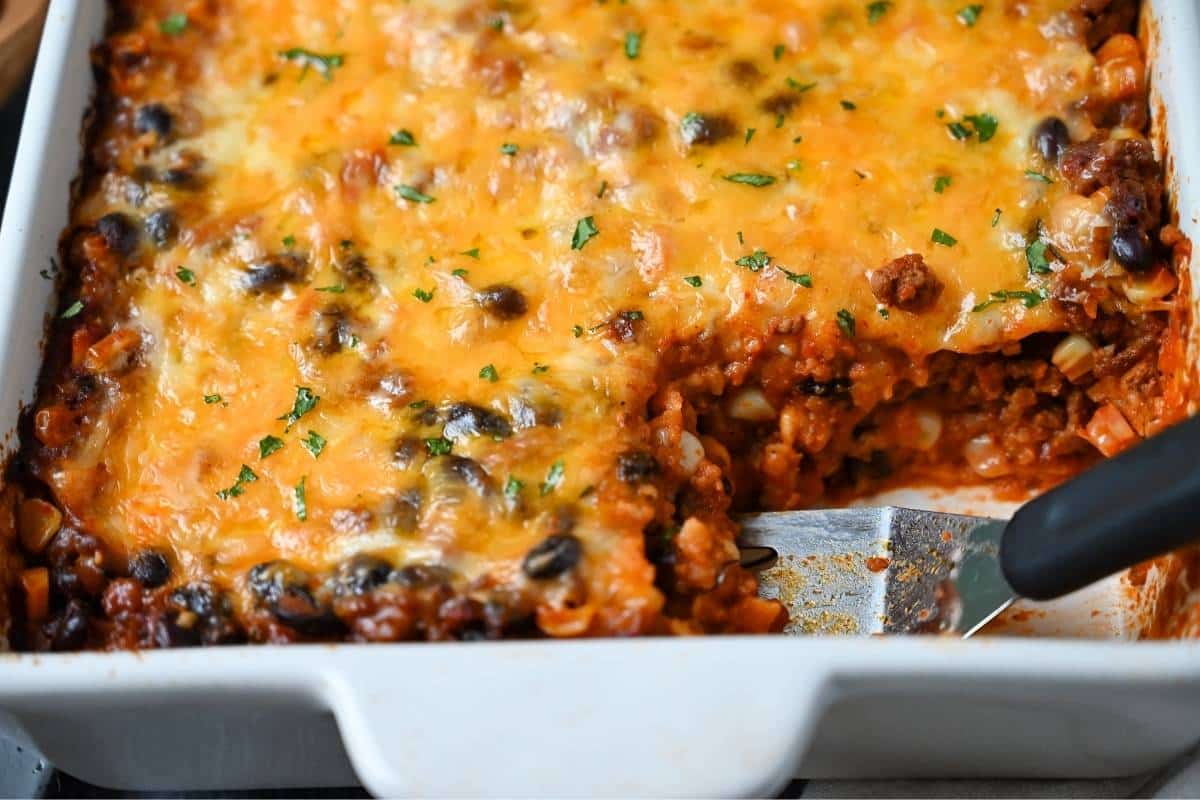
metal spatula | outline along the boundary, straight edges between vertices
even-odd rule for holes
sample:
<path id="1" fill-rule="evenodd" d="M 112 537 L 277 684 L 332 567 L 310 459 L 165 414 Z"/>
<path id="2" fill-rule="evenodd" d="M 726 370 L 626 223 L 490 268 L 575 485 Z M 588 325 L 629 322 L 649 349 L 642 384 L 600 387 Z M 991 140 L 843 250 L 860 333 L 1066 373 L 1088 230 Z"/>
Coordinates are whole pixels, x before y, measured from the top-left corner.
<path id="1" fill-rule="evenodd" d="M 783 601 L 792 616 L 790 631 L 855 634 L 936 632 L 970 636 L 1021 597 L 1042 601 L 1059 597 L 1141 562 L 1200 539 L 1200 416 L 1176 426 L 1022 506 L 1010 521 L 888 507 L 765 513 L 742 517 L 742 565 L 760 570 L 761 594 Z"/>

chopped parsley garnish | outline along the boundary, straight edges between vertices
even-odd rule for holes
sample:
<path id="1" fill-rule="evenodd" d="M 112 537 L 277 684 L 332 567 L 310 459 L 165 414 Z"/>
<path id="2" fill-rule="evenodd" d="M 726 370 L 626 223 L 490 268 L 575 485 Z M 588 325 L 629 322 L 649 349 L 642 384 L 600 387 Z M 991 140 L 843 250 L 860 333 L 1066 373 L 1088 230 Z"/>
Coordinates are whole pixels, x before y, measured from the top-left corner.
<path id="1" fill-rule="evenodd" d="M 292 410 L 276 419 L 286 421 L 285 431 L 289 429 L 303 416 L 313 410 L 321 398 L 314 394 L 309 387 L 298 386 L 296 396 Z"/>
<path id="2" fill-rule="evenodd" d="M 325 447 L 327 442 L 322 436 L 313 430 L 309 430 L 307 436 L 301 439 L 301 445 L 317 459 Z"/>
<path id="3" fill-rule="evenodd" d="M 866 7 L 869 24 L 874 25 L 880 21 L 893 4 L 890 0 L 877 0 L 874 2 L 870 2 Z"/>
<path id="4" fill-rule="evenodd" d="M 469 270 L 462 268 L 457 268 L 451 271 L 451 275 L 455 277 L 466 278 L 469 274 Z"/>
<path id="5" fill-rule="evenodd" d="M 499 149 L 502 154 L 511 156 L 517 154 L 519 150 L 519 146 L 513 143 L 503 143 Z"/>
<path id="6" fill-rule="evenodd" d="M 172 13 L 165 17 L 160 23 L 160 29 L 162 33 L 171 36 L 178 36 L 185 32 L 188 26 L 189 22 L 187 15 L 183 13 Z"/>
<path id="7" fill-rule="evenodd" d="M 534 362 L 534 365 L 532 369 L 532 374 L 543 374 L 549 371 L 550 366 L 539 362 Z"/>
<path id="8" fill-rule="evenodd" d="M 786 52 L 786 48 L 784 44 L 780 43 L 775 45 L 773 49 L 773 57 L 776 62 L 780 61 L 785 53 Z"/>
<path id="9" fill-rule="evenodd" d="M 477 260 L 480 258 L 480 249 L 477 247 L 462 252 L 459 254 L 470 257 Z"/>
<path id="10" fill-rule="evenodd" d="M 240 470 L 235 482 L 230 488 L 219 490 L 216 495 L 221 499 L 224 500 L 242 495 L 245 490 L 245 486 L 256 481 L 258 477 L 248 466 L 243 464 Z"/>
<path id="11" fill-rule="evenodd" d="M 934 189 L 935 193 L 941 194 L 952 184 L 952 179 L 950 176 L 940 175 L 935 178 L 934 185 Z"/>
<path id="12" fill-rule="evenodd" d="M 575 338 L 579 338 L 583 336 L 584 331 L 583 327 L 577 324 L 572 326 L 572 333 Z"/>
<path id="13" fill-rule="evenodd" d="M 806 92 L 816 87 L 818 83 L 814 82 L 802 83 L 788 76 L 785 80 L 788 87 L 797 92 L 801 93 Z"/>
<path id="14" fill-rule="evenodd" d="M 581 218 L 577 223 L 572 240 L 571 248 L 574 250 L 582 250 L 585 245 L 593 238 L 598 235 L 599 231 L 592 216 Z"/>
<path id="15" fill-rule="evenodd" d="M 425 443 L 426 449 L 431 456 L 439 456 L 448 455 L 451 451 L 453 446 L 451 441 L 443 437 L 437 437 L 435 438 L 426 438 Z"/>
<path id="16" fill-rule="evenodd" d="M 973 135 L 978 137 L 979 142 L 984 143 L 992 139 L 995 135 L 1000 122 L 992 115 L 987 113 L 965 115 L 962 122 L 951 122 L 947 126 L 952 136 L 958 140 L 967 140 Z M 962 123 L 968 123 L 969 128 Z"/>
<path id="17" fill-rule="evenodd" d="M 885 307 L 877 307 L 877 312 L 880 317 L 886 320 L 890 318 L 890 314 L 889 310 Z"/>
<path id="18" fill-rule="evenodd" d="M 1054 184 L 1054 180 L 1042 173 L 1032 170 L 1025 170 L 1025 177 L 1048 184 Z"/>
<path id="19" fill-rule="evenodd" d="M 282 239 L 282 243 L 285 247 L 290 248 L 294 247 L 296 243 L 296 240 L 294 236 L 289 234 Z"/>
<path id="20" fill-rule="evenodd" d="M 743 232 L 740 230 L 736 232 L 736 237 L 739 244 L 744 245 L 744 237 Z"/>
<path id="21" fill-rule="evenodd" d="M 601 184 L 596 196 L 599 198 L 603 198 L 607 190 L 608 186 L 608 183 L 605 179 Z"/>
<path id="22" fill-rule="evenodd" d="M 185 284 L 190 285 L 196 285 L 196 280 L 194 272 L 186 267 L 181 266 L 176 270 L 176 275 L 179 280 Z"/>
<path id="23" fill-rule="evenodd" d="M 974 306 L 971 312 L 979 312 L 991 306 L 1011 300 L 1021 300 L 1026 308 L 1035 308 L 1048 297 L 1043 289 L 1033 290 L 1003 290 L 991 292 L 989 299 Z"/>
<path id="24" fill-rule="evenodd" d="M 401 184 L 394 187 L 396 194 L 403 199 L 415 203 L 430 204 L 436 201 L 436 198 L 423 193 L 413 186 L 405 184 Z"/>
<path id="25" fill-rule="evenodd" d="M 725 181 L 756 187 L 763 187 L 772 185 L 776 182 L 776 178 L 770 175 L 751 173 L 736 173 L 724 176 Z"/>
<path id="26" fill-rule="evenodd" d="M 400 129 L 393 133 L 388 140 L 388 145 L 412 147 L 417 144 L 414 136 L 412 132 L 406 129 Z"/>
<path id="27" fill-rule="evenodd" d="M 304 48 L 291 48 L 279 52 L 278 56 L 288 61 L 303 64 L 300 80 L 304 78 L 310 68 L 315 70 L 327 80 L 332 80 L 333 70 L 344 65 L 344 54 L 320 54 Z"/>
<path id="28" fill-rule="evenodd" d="M 996 208 L 991 223 L 991 227 L 995 228 L 998 224 L 1002 215 L 1002 209 Z"/>
<path id="29" fill-rule="evenodd" d="M 641 50 L 643 34 L 639 32 L 628 32 L 625 37 L 624 46 L 624 51 L 627 58 L 632 60 L 638 57 Z"/>
<path id="30" fill-rule="evenodd" d="M 59 319 L 69 319 L 78 315 L 84 309 L 84 304 L 81 300 L 76 300 L 62 312 Z"/>
<path id="31" fill-rule="evenodd" d="M 272 435 L 269 435 L 262 438 L 259 442 L 259 447 L 260 459 L 264 459 L 284 447 L 284 441 L 281 439 Z"/>
<path id="32" fill-rule="evenodd" d="M 686 276 L 683 279 L 685 283 L 695 288 L 700 288 L 703 284 L 702 276 L 696 275 Z"/>
<path id="33" fill-rule="evenodd" d="M 336 284 L 322 287 L 317 287 L 314 291 L 329 293 L 341 294 L 345 292 L 345 288 L 344 284 Z"/>
<path id="34" fill-rule="evenodd" d="M 413 291 L 414 297 L 424 303 L 428 303 L 433 299 L 436 288 L 428 290 L 418 288 Z"/>
<path id="35" fill-rule="evenodd" d="M 856 337 L 856 321 L 852 313 L 845 309 L 839 309 L 836 314 L 837 325 L 846 336 L 852 338 Z"/>
<path id="36" fill-rule="evenodd" d="M 843 99 L 840 102 L 841 107 L 846 110 L 857 110 L 857 105 L 851 101 Z"/>
<path id="37" fill-rule="evenodd" d="M 1054 253 L 1048 243 L 1039 238 L 1028 244 L 1025 250 L 1026 258 L 1030 273 L 1035 274 L 1046 274 L 1052 272 L 1047 255 L 1048 251 L 1054 257 Z"/>
<path id="38" fill-rule="evenodd" d="M 955 14 L 958 20 L 968 27 L 973 27 L 976 23 L 983 8 L 983 4 L 972 4 L 962 8 Z"/>
<path id="39" fill-rule="evenodd" d="M 222 396 L 219 394 L 209 394 L 203 396 L 203 400 L 205 404 L 216 404 L 222 402 Z"/>
<path id="40" fill-rule="evenodd" d="M 546 479 L 540 485 L 540 492 L 541 496 L 546 496 L 555 490 L 562 482 L 565 470 L 564 461 L 558 460 L 552 464 L 547 473 Z"/>
<path id="41" fill-rule="evenodd" d="M 306 484 L 307 476 L 303 476 L 294 488 L 294 510 L 297 517 L 302 522 L 307 520 Z"/>
<path id="42" fill-rule="evenodd" d="M 504 495 L 511 501 L 515 501 L 519 496 L 525 486 L 524 482 L 512 475 L 509 475 L 504 486 Z"/>
<path id="43" fill-rule="evenodd" d="M 931 240 L 935 243 L 948 247 L 952 247 L 957 244 L 958 239 L 938 228 L 934 228 L 931 235 Z"/>
<path id="44" fill-rule="evenodd" d="M 425 400 L 418 400 L 409 403 L 408 406 L 411 409 L 416 409 L 418 410 L 426 407 L 430 404 Z"/>
<path id="45" fill-rule="evenodd" d="M 811 275 L 807 273 L 795 273 L 777 265 L 777 267 L 785 276 L 787 280 L 810 289 L 813 285 Z"/>
<path id="46" fill-rule="evenodd" d="M 771 263 L 772 257 L 760 249 L 754 251 L 752 254 L 738 258 L 735 262 L 738 266 L 744 267 L 748 269 L 752 272 L 759 272 Z"/>
<path id="47" fill-rule="evenodd" d="M 494 365 L 489 363 L 479 370 L 478 377 L 487 381 L 495 383 L 499 380 L 499 375 Z"/>
<path id="48" fill-rule="evenodd" d="M 756 129 L 752 127 L 746 129 L 746 132 L 744 138 L 744 143 L 749 144 L 753 138 L 756 132 Z"/>

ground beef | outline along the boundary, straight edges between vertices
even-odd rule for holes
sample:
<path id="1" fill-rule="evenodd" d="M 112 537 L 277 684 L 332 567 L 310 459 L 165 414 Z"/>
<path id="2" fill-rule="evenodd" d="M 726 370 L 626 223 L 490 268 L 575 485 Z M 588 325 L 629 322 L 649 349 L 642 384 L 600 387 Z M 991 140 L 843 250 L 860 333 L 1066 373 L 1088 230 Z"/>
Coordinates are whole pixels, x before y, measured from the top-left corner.
<path id="1" fill-rule="evenodd" d="M 911 312 L 918 312 L 934 305 L 944 286 L 926 264 L 921 254 L 909 254 L 899 257 L 870 274 L 870 283 L 873 294 L 880 303 Z"/>

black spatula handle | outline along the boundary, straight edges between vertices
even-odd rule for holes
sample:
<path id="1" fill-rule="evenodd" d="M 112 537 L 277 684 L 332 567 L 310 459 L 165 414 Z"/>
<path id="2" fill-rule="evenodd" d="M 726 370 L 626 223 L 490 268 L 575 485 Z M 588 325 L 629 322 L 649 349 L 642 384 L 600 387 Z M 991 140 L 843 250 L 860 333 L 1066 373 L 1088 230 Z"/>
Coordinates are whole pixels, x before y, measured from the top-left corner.
<path id="1" fill-rule="evenodd" d="M 1022 596 L 1037 600 L 1057 598 L 1147 559 L 1200 540 L 1200 417 L 1195 417 L 1170 428 L 1114 458 L 1101 463 L 1067 483 L 1019 508 L 1005 531 L 1000 550 L 1002 569 L 1012 588 Z"/>

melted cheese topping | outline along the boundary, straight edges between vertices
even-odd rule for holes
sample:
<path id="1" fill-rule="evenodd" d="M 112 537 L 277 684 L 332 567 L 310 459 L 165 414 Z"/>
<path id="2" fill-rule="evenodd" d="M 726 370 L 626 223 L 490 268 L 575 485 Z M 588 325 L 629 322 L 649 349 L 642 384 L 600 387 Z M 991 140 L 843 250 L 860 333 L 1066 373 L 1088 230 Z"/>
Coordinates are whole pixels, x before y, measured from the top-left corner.
<path id="1" fill-rule="evenodd" d="M 1092 56 L 1066 23 L 1070 0 L 988 3 L 970 25 L 957 2 L 896 2 L 874 16 L 864 3 L 835 0 L 716 2 L 545 0 L 533 3 L 221 1 L 173 36 L 148 12 L 141 27 L 171 66 L 153 68 L 130 103 L 163 102 L 176 116 L 171 143 L 146 152 L 141 162 L 159 170 L 195 153 L 203 160 L 196 189 L 153 188 L 138 212 L 173 205 L 181 234 L 132 273 L 128 325 L 142 332 L 142 363 L 124 382 L 130 396 L 103 431 L 103 482 L 74 490 L 65 478 L 55 490 L 88 529 L 126 553 L 150 546 L 172 551 L 186 578 L 237 583 L 253 564 L 281 556 L 321 572 L 355 551 L 450 565 L 467 580 L 520 584 L 520 558 L 546 535 L 549 517 L 567 506 L 574 513 L 592 599 L 628 617 L 661 604 L 641 548 L 648 500 L 614 478 L 614 455 L 640 442 L 662 347 L 724 329 L 764 330 L 770 320 L 803 321 L 808 330 L 880 342 L 919 360 L 940 349 L 975 353 L 1060 324 L 1049 303 L 1001 302 L 973 312 L 994 290 L 1033 290 L 1024 248 L 1029 231 L 1063 189 L 1026 173 L 1042 169 L 1028 139 L 1038 120 L 1057 114 L 1082 136 L 1088 124 L 1072 110 L 1091 82 Z M 459 436 L 451 446 L 486 469 L 490 489 L 482 502 L 421 457 L 444 432 L 421 422 L 423 410 L 465 401 L 512 420 L 512 436 Z M 881 314 L 868 282 L 869 272 L 907 253 L 920 253 L 946 288 L 930 310 Z M 304 276 L 273 291 L 247 292 L 247 269 L 288 252 L 304 265 Z M 80 223 L 129 207 L 123 178 L 111 175 L 76 207 Z M 481 310 L 476 293 L 498 283 L 517 288 L 528 302 L 525 315 L 504 321 Z M 289 428 L 282 419 L 293 407 L 300 386 L 321 399 Z M 395 499 L 415 487 L 422 497 L 417 524 L 408 524 Z M 624 312 L 637 341 L 622 341 L 602 326 Z M 412 466 L 397 465 L 397 443 L 408 436 L 419 444 Z M 245 464 L 256 477 L 222 500 Z M 311 430 L 325 441 L 318 456 L 302 445 Z M 266 436 L 282 439 L 281 450 L 259 457 Z M 307 519 L 297 515 L 296 488 L 303 480 Z M 372 279 L 352 281 L 354 263 L 369 269 Z"/>

